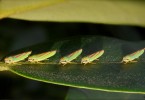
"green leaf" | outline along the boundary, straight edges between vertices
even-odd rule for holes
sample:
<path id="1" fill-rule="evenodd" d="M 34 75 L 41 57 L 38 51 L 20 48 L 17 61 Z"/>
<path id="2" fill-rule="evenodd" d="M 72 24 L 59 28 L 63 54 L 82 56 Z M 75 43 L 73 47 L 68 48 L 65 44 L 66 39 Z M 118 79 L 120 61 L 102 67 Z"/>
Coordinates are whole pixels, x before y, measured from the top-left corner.
<path id="1" fill-rule="evenodd" d="M 25 51 L 26 50 L 30 50 L 31 48 L 33 54 L 35 54 L 39 52 L 42 52 L 47 49 L 47 50 L 52 49 L 57 49 L 58 53 L 48 61 L 44 61 L 43 63 L 33 64 L 35 63 L 24 62 L 13 64 L 11 64 L 7 65 L 10 71 L 27 78 L 45 82 L 49 83 L 62 85 L 80 88 L 84 88 L 89 89 L 106 91 L 117 92 L 139 93 L 145 93 L 145 59 L 145 54 L 144 54 L 138 59 L 136 60 L 139 62 L 125 64 L 121 63 L 123 57 L 128 54 L 136 51 L 140 49 L 144 48 L 145 42 L 129 42 L 112 38 L 102 37 L 98 37 L 92 36 L 94 37 L 87 37 L 75 38 L 55 43 L 46 44 L 42 46 L 30 47 L 22 50 Z M 84 66 L 84 65 L 80 64 L 80 62 L 81 58 L 87 55 L 97 51 L 101 49 L 105 49 L 105 53 L 100 57 L 99 61 L 96 61 L 96 64 L 88 64 Z M 76 50 L 78 50 L 78 48 L 82 48 L 83 50 L 82 54 L 76 60 L 75 59 L 73 64 L 68 64 L 64 66 L 58 64 L 61 57 L 62 57 Z M 13 53 L 11 54 L 18 52 L 22 51 L 20 50 Z"/>
<path id="2" fill-rule="evenodd" d="M 92 90 L 82 89 L 74 88 L 70 88 L 65 99 L 66 100 L 144 100 L 145 96 L 144 98 L 144 94 L 139 94 L 123 93 L 117 93 L 111 92 L 99 91 L 95 90 L 97 91 Z"/>
<path id="3" fill-rule="evenodd" d="M 115 24 L 121 24 L 134 25 L 145 26 L 145 12 L 144 14 L 145 8 L 145 1 L 143 0 L 135 0 L 137 1 L 131 0 L 123 0 L 125 1 L 119 0 L 65 0 L 64 2 L 57 4 L 49 6 L 46 5 L 45 7 L 43 6 L 36 9 L 30 9 L 29 11 L 29 9 L 24 12 L 17 9 L 18 11 L 16 12 L 22 12 L 20 13 L 15 13 L 10 15 L 9 17 L 12 18 L 28 20 L 39 21 L 52 21 L 71 22 L 89 22 L 96 23 Z M 2 3 L 6 0 L 2 0 L 0 5 L 5 5 Z M 6 5 L 10 6 L 11 8 L 11 3 L 6 3 Z M 17 0 L 13 1 L 13 4 L 15 4 L 18 2 L 16 1 Z M 28 8 L 27 5 L 25 8 L 27 9 Z M 23 3 L 25 2 L 20 2 L 20 4 Z M 7 0 L 5 1 L 9 1 L 11 0 Z M 32 1 L 34 0 L 30 0 L 28 1 Z M 54 1 L 58 1 L 60 0 L 56 0 Z M 31 8 L 31 6 L 29 6 L 29 8 Z M 51 1 L 49 0 L 51 2 L 53 1 L 51 0 Z M 20 5 L 15 5 L 18 6 Z"/>
<path id="4" fill-rule="evenodd" d="M 0 19 L 3 18 L 7 17 L 11 15 L 14 15 L 19 13 L 23 13 L 28 11 L 28 12 L 32 10 L 32 11 L 35 10 L 45 7 L 49 7 L 50 6 L 61 2 L 65 0 L 26 0 L 28 1 L 24 0 L 0 0 Z"/>

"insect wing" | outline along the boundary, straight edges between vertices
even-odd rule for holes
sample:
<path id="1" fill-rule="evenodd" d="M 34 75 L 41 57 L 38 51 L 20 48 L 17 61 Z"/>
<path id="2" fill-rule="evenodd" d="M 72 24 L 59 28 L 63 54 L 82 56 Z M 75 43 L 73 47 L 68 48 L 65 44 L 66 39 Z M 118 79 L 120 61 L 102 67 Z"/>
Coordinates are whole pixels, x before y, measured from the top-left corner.
<path id="1" fill-rule="evenodd" d="M 142 55 L 144 53 L 144 49 L 140 50 L 139 50 L 132 54 L 130 54 L 130 57 L 133 59 L 135 59 Z"/>
<path id="2" fill-rule="evenodd" d="M 123 58 L 122 62 L 128 62 L 133 60 L 137 58 L 143 54 L 144 53 L 144 49 L 140 49 L 142 50 L 139 50 L 131 54 L 127 55 L 124 57 Z"/>
<path id="3" fill-rule="evenodd" d="M 11 56 L 5 59 L 10 59 L 12 63 L 15 62 L 17 62 L 23 60 L 28 57 L 31 53 L 33 51 L 30 51 L 26 52 L 12 56 Z"/>
<path id="4" fill-rule="evenodd" d="M 33 59 L 35 61 L 41 61 L 51 57 L 55 55 L 56 54 L 56 50 L 52 50 L 54 51 L 50 51 L 43 53 L 30 56 L 29 59 Z"/>
<path id="5" fill-rule="evenodd" d="M 49 58 L 55 55 L 56 54 L 56 50 L 49 52 L 48 58 Z"/>
<path id="6" fill-rule="evenodd" d="M 104 51 L 105 50 L 101 50 L 101 51 L 96 52 L 88 56 L 89 60 L 92 61 L 96 60 L 98 58 L 103 55 Z"/>
<path id="7" fill-rule="evenodd" d="M 71 61 L 75 59 L 82 53 L 82 49 L 80 49 L 72 53 L 67 56 L 69 62 L 70 61 Z"/>
<path id="8" fill-rule="evenodd" d="M 28 57 L 31 53 L 33 51 L 28 51 L 30 52 L 24 52 L 26 53 L 19 54 L 13 57 L 12 58 L 17 61 L 23 60 Z"/>
<path id="9" fill-rule="evenodd" d="M 144 53 L 144 49 L 140 50 L 139 50 L 135 52 L 124 57 L 125 58 L 130 58 L 130 62 L 131 61 L 137 58 L 143 54 Z"/>

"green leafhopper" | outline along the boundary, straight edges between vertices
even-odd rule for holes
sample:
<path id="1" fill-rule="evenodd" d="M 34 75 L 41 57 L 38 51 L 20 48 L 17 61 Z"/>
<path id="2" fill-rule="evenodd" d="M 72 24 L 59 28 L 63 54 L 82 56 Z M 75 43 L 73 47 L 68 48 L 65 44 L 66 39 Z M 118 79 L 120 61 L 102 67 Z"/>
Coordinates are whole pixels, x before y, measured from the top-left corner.
<path id="1" fill-rule="evenodd" d="M 37 62 L 45 60 L 55 55 L 56 54 L 56 50 L 52 50 L 54 51 L 50 51 L 38 54 L 30 56 L 28 59 L 28 61 L 33 62 Z"/>
<path id="2" fill-rule="evenodd" d="M 104 51 L 105 50 L 102 50 L 98 51 L 94 53 L 82 58 L 81 63 L 85 65 L 88 63 L 90 63 L 94 61 L 95 60 L 99 60 L 96 58 L 98 58 L 103 55 Z"/>
<path id="3" fill-rule="evenodd" d="M 125 62 L 125 64 L 129 62 L 134 62 L 136 61 L 132 61 L 137 58 L 138 58 L 144 53 L 144 49 L 140 49 L 142 50 L 139 50 L 131 54 L 129 54 L 124 57 L 123 58 L 122 62 Z"/>
<path id="4" fill-rule="evenodd" d="M 33 51 L 29 51 L 27 52 L 26 52 L 12 56 L 8 57 L 4 59 L 5 61 L 5 63 L 9 63 L 10 64 L 21 61 L 28 57 L 31 53 Z"/>
<path id="5" fill-rule="evenodd" d="M 67 64 L 67 63 L 71 63 L 71 61 L 75 59 L 82 53 L 82 49 L 80 49 L 66 56 L 61 58 L 59 63 L 62 64 L 63 64 L 63 66 Z"/>

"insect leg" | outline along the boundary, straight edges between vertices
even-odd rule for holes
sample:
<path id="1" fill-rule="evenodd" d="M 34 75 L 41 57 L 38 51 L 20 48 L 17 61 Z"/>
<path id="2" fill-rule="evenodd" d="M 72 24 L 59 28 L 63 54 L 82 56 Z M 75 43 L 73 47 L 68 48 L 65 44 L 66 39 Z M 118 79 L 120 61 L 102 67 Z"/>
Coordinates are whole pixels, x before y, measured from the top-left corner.
<path id="1" fill-rule="evenodd" d="M 91 62 L 88 63 L 92 64 L 96 64 L 97 63 Z"/>
<path id="2" fill-rule="evenodd" d="M 88 63 L 84 63 L 84 67 L 86 64 Z"/>
<path id="3" fill-rule="evenodd" d="M 66 65 L 68 63 L 62 63 L 62 66 Z"/>
<path id="4" fill-rule="evenodd" d="M 75 62 L 67 62 L 70 64 L 78 64 Z"/>
<path id="5" fill-rule="evenodd" d="M 134 62 L 132 63 L 139 62 L 137 60 L 133 60 L 129 62 Z"/>

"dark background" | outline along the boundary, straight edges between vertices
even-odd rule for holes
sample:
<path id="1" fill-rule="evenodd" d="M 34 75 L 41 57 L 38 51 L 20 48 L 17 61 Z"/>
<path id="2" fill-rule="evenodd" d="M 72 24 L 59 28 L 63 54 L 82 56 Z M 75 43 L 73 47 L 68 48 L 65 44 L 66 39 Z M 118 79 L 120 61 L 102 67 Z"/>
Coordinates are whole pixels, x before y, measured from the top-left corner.
<path id="1" fill-rule="evenodd" d="M 144 41 L 145 39 L 145 28 L 143 27 L 134 26 L 128 25 L 111 25 L 103 24 L 83 23 L 71 23 L 67 22 L 63 23 L 59 22 L 40 22 L 28 21 L 12 19 L 4 19 L 0 20 L 0 57 L 1 59 L 10 52 L 29 46 L 31 46 L 40 43 L 52 41 L 60 41 L 64 39 L 69 39 L 69 38 L 87 35 L 91 35 L 98 36 L 96 35 L 112 37 L 124 40 L 133 42 L 140 41 Z M 60 100 L 64 98 L 69 88 L 70 87 L 61 86 L 35 81 L 21 77 L 10 72 L 0 72 L 0 99 L 47 99 L 51 100 L 58 99 Z"/>

